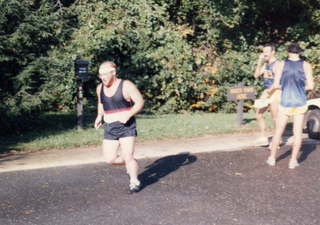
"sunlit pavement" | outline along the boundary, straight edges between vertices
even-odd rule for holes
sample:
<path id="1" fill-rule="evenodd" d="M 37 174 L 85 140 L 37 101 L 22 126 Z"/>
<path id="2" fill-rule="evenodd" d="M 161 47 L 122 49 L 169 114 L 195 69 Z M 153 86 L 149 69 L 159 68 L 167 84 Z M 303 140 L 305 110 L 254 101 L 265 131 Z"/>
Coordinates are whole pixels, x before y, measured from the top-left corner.
<path id="1" fill-rule="evenodd" d="M 135 157 L 139 159 L 158 158 L 181 153 L 182 152 L 189 152 L 192 154 L 205 153 L 221 151 L 238 151 L 250 149 L 255 145 L 257 140 L 261 135 L 258 133 L 237 133 L 235 134 L 210 135 L 199 137 L 182 138 L 178 139 L 154 140 L 137 143 L 136 148 Z M 97 146 L 85 146 L 80 148 L 62 149 L 51 149 L 47 151 L 42 151 L 30 153 L 23 152 L 18 154 L 0 155 L 0 173 L 5 172 L 29 170 L 50 168 L 53 167 L 70 166 L 99 163 L 105 161 L 101 149 L 101 145 Z M 307 134 L 303 134 L 303 144 L 311 144 L 315 145 L 320 144 L 320 140 L 309 139 Z M 292 142 L 292 137 L 286 135 L 283 139 L 283 143 L 290 145 Z M 270 137 L 268 141 L 272 141 Z"/>
<path id="2" fill-rule="evenodd" d="M 278 155 L 279 157 L 275 167 L 268 166 L 265 162 L 268 155 L 266 148 L 262 148 L 231 152 L 219 152 L 196 154 L 183 153 L 152 159 L 139 160 L 140 166 L 140 176 L 144 185 L 142 190 L 138 194 L 127 194 L 128 180 L 124 167 L 112 167 L 102 163 L 13 172 L 0 173 L 0 224 L 29 225 L 98 225 L 102 224 L 113 225 L 169 224 L 176 225 L 230 225 L 234 224 L 253 225 L 285 225 L 289 224 L 310 225 L 320 224 L 320 158 L 319 147 L 313 144 L 303 145 L 300 159 L 301 165 L 293 170 L 288 169 L 288 163 L 290 155 L 290 146 L 283 146 Z"/>

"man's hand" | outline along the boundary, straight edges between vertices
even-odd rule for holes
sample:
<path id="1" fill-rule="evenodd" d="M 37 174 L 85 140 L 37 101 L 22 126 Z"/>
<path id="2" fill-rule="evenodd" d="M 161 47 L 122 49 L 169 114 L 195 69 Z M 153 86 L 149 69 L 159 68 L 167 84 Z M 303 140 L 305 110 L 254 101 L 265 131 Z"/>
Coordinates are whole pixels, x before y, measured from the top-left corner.
<path id="1" fill-rule="evenodd" d="M 262 52 L 259 56 L 258 60 L 261 62 L 263 62 L 265 59 L 265 57 L 263 53 Z"/>
<path id="2" fill-rule="evenodd" d="M 270 88 L 266 90 L 267 95 L 270 96 L 274 90 L 273 88 Z"/>
<path id="3" fill-rule="evenodd" d="M 306 85 L 305 88 L 306 91 L 312 91 L 314 87 L 314 85 Z"/>
<path id="4" fill-rule="evenodd" d="M 263 67 L 261 66 L 265 63 L 266 59 L 264 54 L 262 53 L 261 53 L 258 58 L 257 65 L 261 67 Z"/>
<path id="5" fill-rule="evenodd" d="M 278 87 L 274 85 L 272 87 L 266 90 L 266 93 L 270 96 L 277 90 L 281 89 L 280 88 L 278 85 Z"/>
<path id="6" fill-rule="evenodd" d="M 96 130 L 97 129 L 102 125 L 103 121 L 103 115 L 98 115 L 96 118 L 94 126 Z"/>
<path id="7" fill-rule="evenodd" d="M 264 68 L 263 69 L 264 65 L 265 57 L 263 53 L 262 52 L 259 56 L 256 67 L 254 75 L 255 78 L 257 78 L 263 74 Z"/>

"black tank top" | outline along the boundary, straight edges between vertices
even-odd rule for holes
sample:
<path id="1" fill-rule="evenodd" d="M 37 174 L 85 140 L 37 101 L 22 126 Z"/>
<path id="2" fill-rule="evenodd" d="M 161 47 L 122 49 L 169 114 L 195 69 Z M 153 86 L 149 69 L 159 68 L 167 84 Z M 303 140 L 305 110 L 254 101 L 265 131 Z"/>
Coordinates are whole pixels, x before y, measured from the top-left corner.
<path id="1" fill-rule="evenodd" d="M 100 95 L 101 103 L 103 104 L 103 108 L 105 113 L 111 113 L 123 111 L 130 110 L 133 104 L 125 99 L 123 95 L 123 84 L 124 80 L 121 80 L 115 93 L 112 97 L 109 97 L 104 94 L 103 88 L 103 84 L 102 83 Z"/>

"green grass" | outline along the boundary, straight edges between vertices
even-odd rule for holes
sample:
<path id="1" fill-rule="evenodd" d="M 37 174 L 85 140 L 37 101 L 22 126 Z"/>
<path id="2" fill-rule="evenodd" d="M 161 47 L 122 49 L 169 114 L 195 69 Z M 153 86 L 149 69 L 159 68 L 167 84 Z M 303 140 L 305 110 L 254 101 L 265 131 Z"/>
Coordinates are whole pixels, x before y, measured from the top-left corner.
<path id="1" fill-rule="evenodd" d="M 227 133 L 258 131 L 254 113 L 244 113 L 244 120 L 245 124 L 239 128 L 236 124 L 236 114 L 212 113 L 189 113 L 185 114 L 151 115 L 141 115 L 137 116 L 138 132 L 138 141 L 173 138 L 190 137 L 208 135 L 213 135 Z M 6 152 L 14 150 L 19 151 L 31 151 L 56 148 L 66 148 L 96 145 L 100 145 L 103 135 L 103 129 L 95 130 L 93 127 L 94 115 L 86 117 L 84 130 L 78 131 L 76 128 L 75 119 L 73 114 L 54 113 L 49 113 L 42 116 L 33 127 L 31 131 L 16 136 L 4 137 L 0 137 L 0 152 Z M 271 125 L 270 116 L 266 115 L 269 126 Z"/>
<path id="2" fill-rule="evenodd" d="M 246 123 L 240 128 L 236 125 L 236 114 L 210 113 L 191 113 L 189 114 L 180 114 L 178 115 L 174 114 L 158 116 L 144 116 L 140 117 L 138 121 L 139 131 L 139 139 L 143 140 L 156 138 L 156 139 L 199 136 L 211 134 L 217 134 L 239 132 L 252 131 L 258 128 L 253 113 L 249 114 L 245 114 L 244 117 Z"/>

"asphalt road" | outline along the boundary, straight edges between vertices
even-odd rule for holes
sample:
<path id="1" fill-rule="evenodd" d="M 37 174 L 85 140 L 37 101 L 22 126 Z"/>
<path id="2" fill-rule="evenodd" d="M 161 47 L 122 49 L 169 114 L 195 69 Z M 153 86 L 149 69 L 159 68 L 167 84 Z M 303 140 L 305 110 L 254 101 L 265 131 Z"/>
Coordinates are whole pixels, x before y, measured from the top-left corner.
<path id="1" fill-rule="evenodd" d="M 140 176 L 144 183 L 143 189 L 137 194 L 127 194 L 128 178 L 123 167 L 112 167 L 102 163 L 86 165 L 14 172 L 0 173 L 0 225 L 144 225 L 215 225 L 287 225 L 291 224 L 306 225 L 320 225 L 320 156 L 319 147 L 312 145 L 304 145 L 300 159 L 301 166 L 293 170 L 288 170 L 288 164 L 290 149 L 287 145 L 281 149 L 276 167 L 270 167 L 264 162 L 268 154 L 267 150 L 262 148 L 233 152 L 218 152 L 192 155 L 187 153 L 155 159 L 138 160 L 141 166 Z"/>

